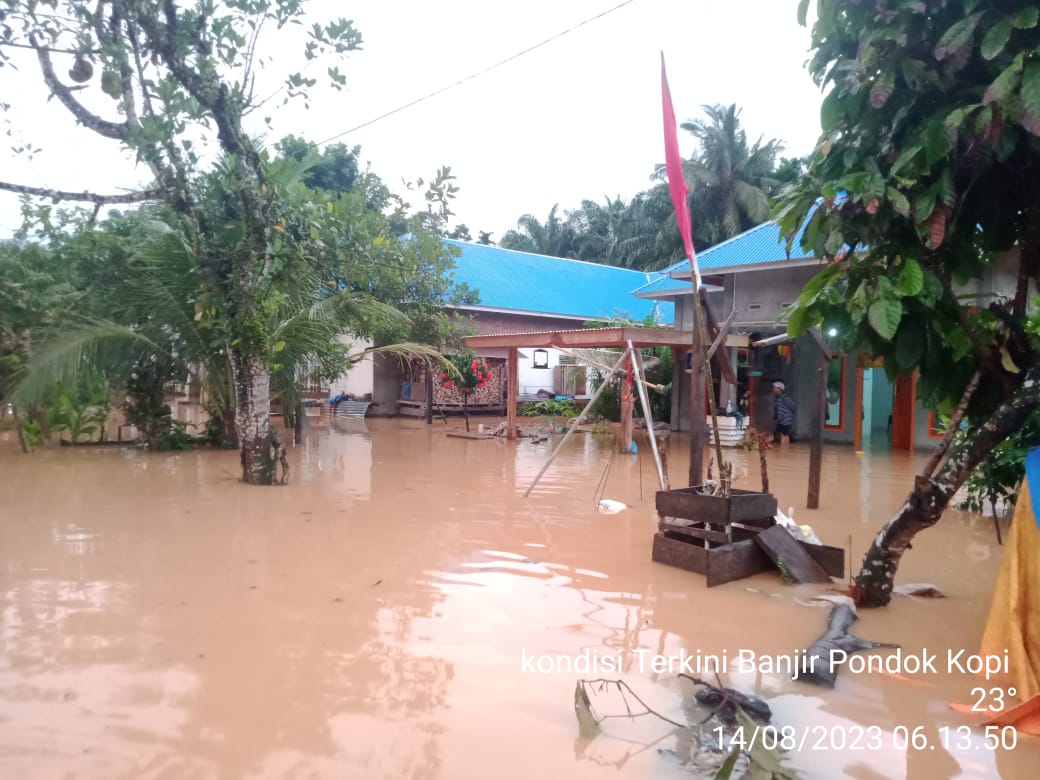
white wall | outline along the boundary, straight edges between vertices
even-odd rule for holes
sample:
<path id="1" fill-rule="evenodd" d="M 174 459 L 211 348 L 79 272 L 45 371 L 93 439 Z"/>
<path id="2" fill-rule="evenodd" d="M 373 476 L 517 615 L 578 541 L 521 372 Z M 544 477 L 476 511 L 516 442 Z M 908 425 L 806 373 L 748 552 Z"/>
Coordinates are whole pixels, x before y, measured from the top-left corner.
<path id="1" fill-rule="evenodd" d="M 374 384 L 374 373 L 373 360 L 371 356 L 354 365 L 350 370 L 339 377 L 330 384 L 330 397 L 344 393 L 362 396 L 373 392 Z M 372 342 L 366 339 L 359 339 L 346 336 L 340 336 L 337 341 L 348 346 L 350 353 L 356 353 L 372 346 Z"/>
<path id="2" fill-rule="evenodd" d="M 552 392 L 553 386 L 554 368 L 559 362 L 560 353 L 554 349 L 547 350 L 549 354 L 549 369 L 538 369 L 532 368 L 534 353 L 534 349 L 524 348 L 519 351 L 528 356 L 518 360 L 519 393 L 524 394 L 534 394 L 542 389 Z"/>

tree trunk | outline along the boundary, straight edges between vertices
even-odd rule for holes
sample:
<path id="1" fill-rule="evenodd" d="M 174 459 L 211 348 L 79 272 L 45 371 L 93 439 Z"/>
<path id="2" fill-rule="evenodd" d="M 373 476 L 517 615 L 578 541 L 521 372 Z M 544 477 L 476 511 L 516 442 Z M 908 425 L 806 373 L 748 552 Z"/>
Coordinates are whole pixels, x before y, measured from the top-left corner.
<path id="1" fill-rule="evenodd" d="M 464 392 L 463 395 L 464 415 L 466 431 L 467 433 L 470 432 L 470 425 L 468 411 L 468 394 Z"/>
<path id="2" fill-rule="evenodd" d="M 269 423 L 270 405 L 270 378 L 263 360 L 257 356 L 239 354 L 237 350 L 231 355 L 236 395 L 235 422 L 241 456 L 243 482 L 250 484 L 270 485 L 276 482 L 277 457 L 273 451 L 272 444 L 278 441 L 277 434 Z"/>
<path id="3" fill-rule="evenodd" d="M 304 422 L 305 410 L 304 404 L 301 400 L 296 406 L 294 416 L 293 439 L 295 444 L 302 444 L 302 435 Z"/>
<path id="4" fill-rule="evenodd" d="M 989 418 L 970 435 L 953 446 L 949 457 L 935 477 L 917 476 L 913 490 L 895 517 L 884 526 L 869 549 L 852 589 L 852 594 L 859 606 L 884 606 L 889 603 L 899 562 L 916 534 L 937 522 L 953 496 L 971 474 L 996 446 L 1021 426 L 1040 402 L 1040 367 L 1034 366 L 1027 373 L 1022 385 Z"/>

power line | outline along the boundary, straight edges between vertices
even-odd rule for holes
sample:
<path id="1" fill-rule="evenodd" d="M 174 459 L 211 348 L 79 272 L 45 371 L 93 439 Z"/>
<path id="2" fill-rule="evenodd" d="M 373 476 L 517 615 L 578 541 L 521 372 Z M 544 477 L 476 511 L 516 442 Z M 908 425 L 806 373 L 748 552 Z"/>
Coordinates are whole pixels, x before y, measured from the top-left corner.
<path id="1" fill-rule="evenodd" d="M 317 145 L 321 146 L 363 128 L 373 124 L 470 81 L 521 57 L 618 10 L 636 1 L 634 0 L 625 0 L 620 3 L 578 23 L 546 39 L 450 84 L 420 97 L 322 141 Z"/>

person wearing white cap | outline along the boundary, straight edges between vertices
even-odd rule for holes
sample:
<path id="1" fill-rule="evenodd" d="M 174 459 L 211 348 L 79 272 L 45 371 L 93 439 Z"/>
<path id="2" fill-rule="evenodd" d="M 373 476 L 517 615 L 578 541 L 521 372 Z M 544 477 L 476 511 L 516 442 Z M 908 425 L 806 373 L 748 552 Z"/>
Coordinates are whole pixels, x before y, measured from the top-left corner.
<path id="1" fill-rule="evenodd" d="M 796 405 L 794 401 L 786 391 L 786 385 L 781 381 L 775 381 L 773 385 L 774 399 L 774 418 L 776 422 L 776 435 L 781 445 L 790 444 L 790 437 L 794 424 Z"/>

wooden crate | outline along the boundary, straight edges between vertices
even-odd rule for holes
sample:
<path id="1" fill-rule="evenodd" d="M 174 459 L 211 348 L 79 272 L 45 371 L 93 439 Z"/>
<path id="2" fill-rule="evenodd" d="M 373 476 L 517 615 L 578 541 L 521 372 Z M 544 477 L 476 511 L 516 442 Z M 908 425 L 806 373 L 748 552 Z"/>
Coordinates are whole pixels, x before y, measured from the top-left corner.
<path id="1" fill-rule="evenodd" d="M 707 588 L 775 569 L 775 565 L 751 537 L 725 544 L 709 541 L 705 550 L 704 540 L 676 528 L 658 531 L 654 538 L 652 552 L 653 561 L 705 575 Z M 843 549 L 819 545 L 814 545 L 795 540 L 831 577 L 843 578 L 845 573 Z"/>
<path id="2" fill-rule="evenodd" d="M 674 517 L 725 526 L 735 522 L 757 525 L 772 520 L 777 513 L 777 499 L 771 494 L 732 488 L 730 497 L 719 497 L 700 494 L 700 486 L 666 491 L 658 491 L 656 495 L 656 506 L 658 514 L 663 517 Z"/>

